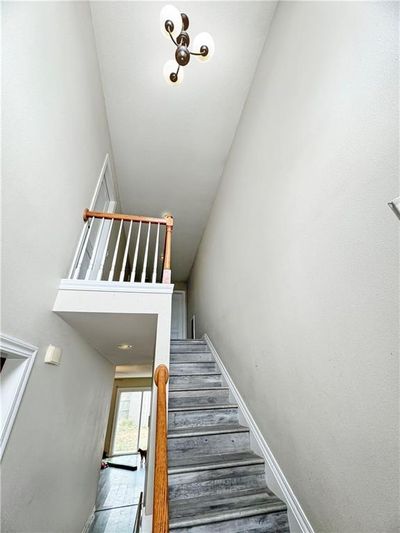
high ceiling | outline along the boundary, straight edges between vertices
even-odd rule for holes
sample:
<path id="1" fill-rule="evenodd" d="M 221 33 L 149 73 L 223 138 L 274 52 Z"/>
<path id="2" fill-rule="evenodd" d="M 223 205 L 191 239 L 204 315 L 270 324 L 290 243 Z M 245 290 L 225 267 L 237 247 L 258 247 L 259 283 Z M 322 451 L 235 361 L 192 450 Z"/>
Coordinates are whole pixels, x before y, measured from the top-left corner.
<path id="1" fill-rule="evenodd" d="M 241 2 L 175 2 L 175 6 L 190 17 L 189 33 L 192 38 L 204 30 L 213 36 L 216 48 L 214 57 L 206 64 L 193 59 L 185 69 L 185 76 L 182 86 L 172 87 L 167 85 L 162 75 L 164 63 L 173 57 L 174 45 L 162 36 L 159 27 L 159 12 L 167 2 L 113 2 L 92 2 L 91 9 L 111 135 L 114 159 L 123 212 L 156 216 L 168 211 L 174 214 L 175 222 L 173 244 L 173 281 L 185 281 L 189 274 L 207 219 L 253 76 L 275 7 L 275 1 Z"/>

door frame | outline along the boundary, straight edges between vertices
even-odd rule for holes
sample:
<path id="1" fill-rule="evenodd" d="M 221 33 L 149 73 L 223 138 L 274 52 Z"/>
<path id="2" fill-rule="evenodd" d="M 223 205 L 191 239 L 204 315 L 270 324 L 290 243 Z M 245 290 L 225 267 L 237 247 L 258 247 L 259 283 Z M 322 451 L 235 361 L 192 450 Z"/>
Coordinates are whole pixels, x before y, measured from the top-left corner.
<path id="1" fill-rule="evenodd" d="M 181 289 L 182 290 L 174 290 L 173 293 L 176 293 L 183 294 L 183 321 L 182 319 L 183 327 L 183 339 L 187 339 L 187 314 L 186 295 L 186 291 Z"/>
<path id="2" fill-rule="evenodd" d="M 137 451 L 130 453 L 114 453 L 114 442 L 116 430 L 116 425 L 121 392 L 137 392 L 152 391 L 152 387 L 116 387 L 116 396 L 113 416 L 112 427 L 110 442 L 110 457 L 118 456 L 123 455 L 137 455 Z M 139 425 L 138 442 L 140 438 L 140 426 L 142 417 L 143 397 L 142 393 L 141 399 L 139 419 Z"/>
<path id="3" fill-rule="evenodd" d="M 118 202 L 118 196 L 115 183 L 114 178 L 112 167 L 109 155 L 107 152 L 102 167 L 95 189 L 89 208 L 89 210 L 93 210 L 99 194 L 102 185 L 104 181 L 110 193 L 110 198 L 114 198 L 110 202 L 108 207 L 107 212 L 111 213 L 115 212 Z"/>
<path id="4" fill-rule="evenodd" d="M 2 388 L 1 395 L 2 405 L 0 421 L 0 461 L 1 461 L 26 388 L 38 350 L 38 347 L 32 345 L 26 342 L 11 336 L 6 335 L 0 332 L 0 349 L 2 356 L 6 359 L 2 371 Z"/>
<path id="5" fill-rule="evenodd" d="M 110 195 L 113 200 L 110 200 L 107 212 L 114 213 L 119 202 L 118 199 L 118 193 L 115 181 L 110 157 L 108 153 L 107 153 L 104 160 L 99 177 L 96 184 L 95 190 L 90 203 L 89 210 L 93 210 L 99 194 L 103 181 L 105 182 Z M 72 279 L 78 260 L 81 254 L 84 253 L 83 248 L 87 232 L 89 228 L 89 224 L 90 220 L 87 220 L 83 226 L 68 275 L 68 279 Z M 105 221 L 103 232 L 103 242 L 105 239 L 106 234 L 104 230 L 109 228 L 111 221 Z"/>

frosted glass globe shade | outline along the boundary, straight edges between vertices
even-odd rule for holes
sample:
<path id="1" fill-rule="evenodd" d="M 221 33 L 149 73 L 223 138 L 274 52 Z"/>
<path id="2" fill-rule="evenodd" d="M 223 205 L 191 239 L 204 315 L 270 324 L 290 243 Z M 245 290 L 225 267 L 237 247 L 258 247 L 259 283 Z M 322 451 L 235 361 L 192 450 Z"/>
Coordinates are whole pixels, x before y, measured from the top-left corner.
<path id="1" fill-rule="evenodd" d="M 179 65 L 173 60 L 168 60 L 165 64 L 163 69 L 163 73 L 165 80 L 166 81 L 168 85 L 177 86 L 181 84 L 184 78 L 184 72 L 183 68 L 180 68 L 178 74 L 178 78 L 176 82 L 173 82 L 170 78 L 171 73 L 176 73 L 177 70 Z"/>
<path id="2" fill-rule="evenodd" d="M 215 44 L 213 39 L 211 35 L 206 32 L 202 32 L 196 36 L 193 42 L 193 47 L 192 51 L 196 53 L 200 53 L 201 46 L 208 46 L 208 52 L 207 56 L 196 56 L 198 60 L 204 62 L 210 60 L 214 54 L 215 50 Z"/>
<path id="3" fill-rule="evenodd" d="M 175 7 L 171 5 L 167 5 L 162 8 L 160 15 L 160 28 L 163 35 L 169 38 L 169 34 L 165 28 L 165 22 L 168 20 L 172 21 L 174 28 L 171 34 L 175 37 L 177 37 L 181 31 L 182 27 L 182 19 L 180 11 Z"/>

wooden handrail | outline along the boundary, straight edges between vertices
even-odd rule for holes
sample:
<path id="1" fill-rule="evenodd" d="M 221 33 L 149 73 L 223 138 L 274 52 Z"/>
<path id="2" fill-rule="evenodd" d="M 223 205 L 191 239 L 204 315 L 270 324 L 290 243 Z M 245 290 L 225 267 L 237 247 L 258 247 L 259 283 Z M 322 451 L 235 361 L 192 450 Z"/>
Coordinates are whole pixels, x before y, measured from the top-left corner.
<path id="1" fill-rule="evenodd" d="M 158 388 L 157 399 L 156 441 L 155 452 L 154 488 L 152 533 L 168 533 L 169 529 L 168 483 L 168 467 L 167 444 L 167 419 L 166 396 L 166 387 L 169 377 L 168 368 L 164 365 L 159 365 L 155 371 L 154 380 Z"/>
<path id="2" fill-rule="evenodd" d="M 148 223 L 165 225 L 168 227 L 173 227 L 173 217 L 170 215 L 165 216 L 164 218 L 160 218 L 150 217 L 138 215 L 129 215 L 117 213 L 112 213 L 95 211 L 91 211 L 86 208 L 83 212 L 83 219 L 85 222 L 90 218 L 95 218 L 113 220 L 120 220 L 138 222 L 143 222 Z"/>

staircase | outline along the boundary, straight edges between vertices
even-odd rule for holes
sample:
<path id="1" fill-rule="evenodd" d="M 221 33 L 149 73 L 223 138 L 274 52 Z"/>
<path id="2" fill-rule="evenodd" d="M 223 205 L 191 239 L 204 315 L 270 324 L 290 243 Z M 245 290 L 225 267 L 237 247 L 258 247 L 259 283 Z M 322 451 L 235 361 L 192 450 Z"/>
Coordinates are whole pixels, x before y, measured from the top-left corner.
<path id="1" fill-rule="evenodd" d="M 260 532 L 287 533 L 289 529 L 285 504 L 266 487 L 264 460 L 250 450 L 249 429 L 239 424 L 238 407 L 229 400 L 229 388 L 223 385 L 221 374 L 205 341 L 200 340 L 171 342 L 168 420 L 168 472 L 170 531 L 181 533 L 189 532 L 218 533 Z"/>

